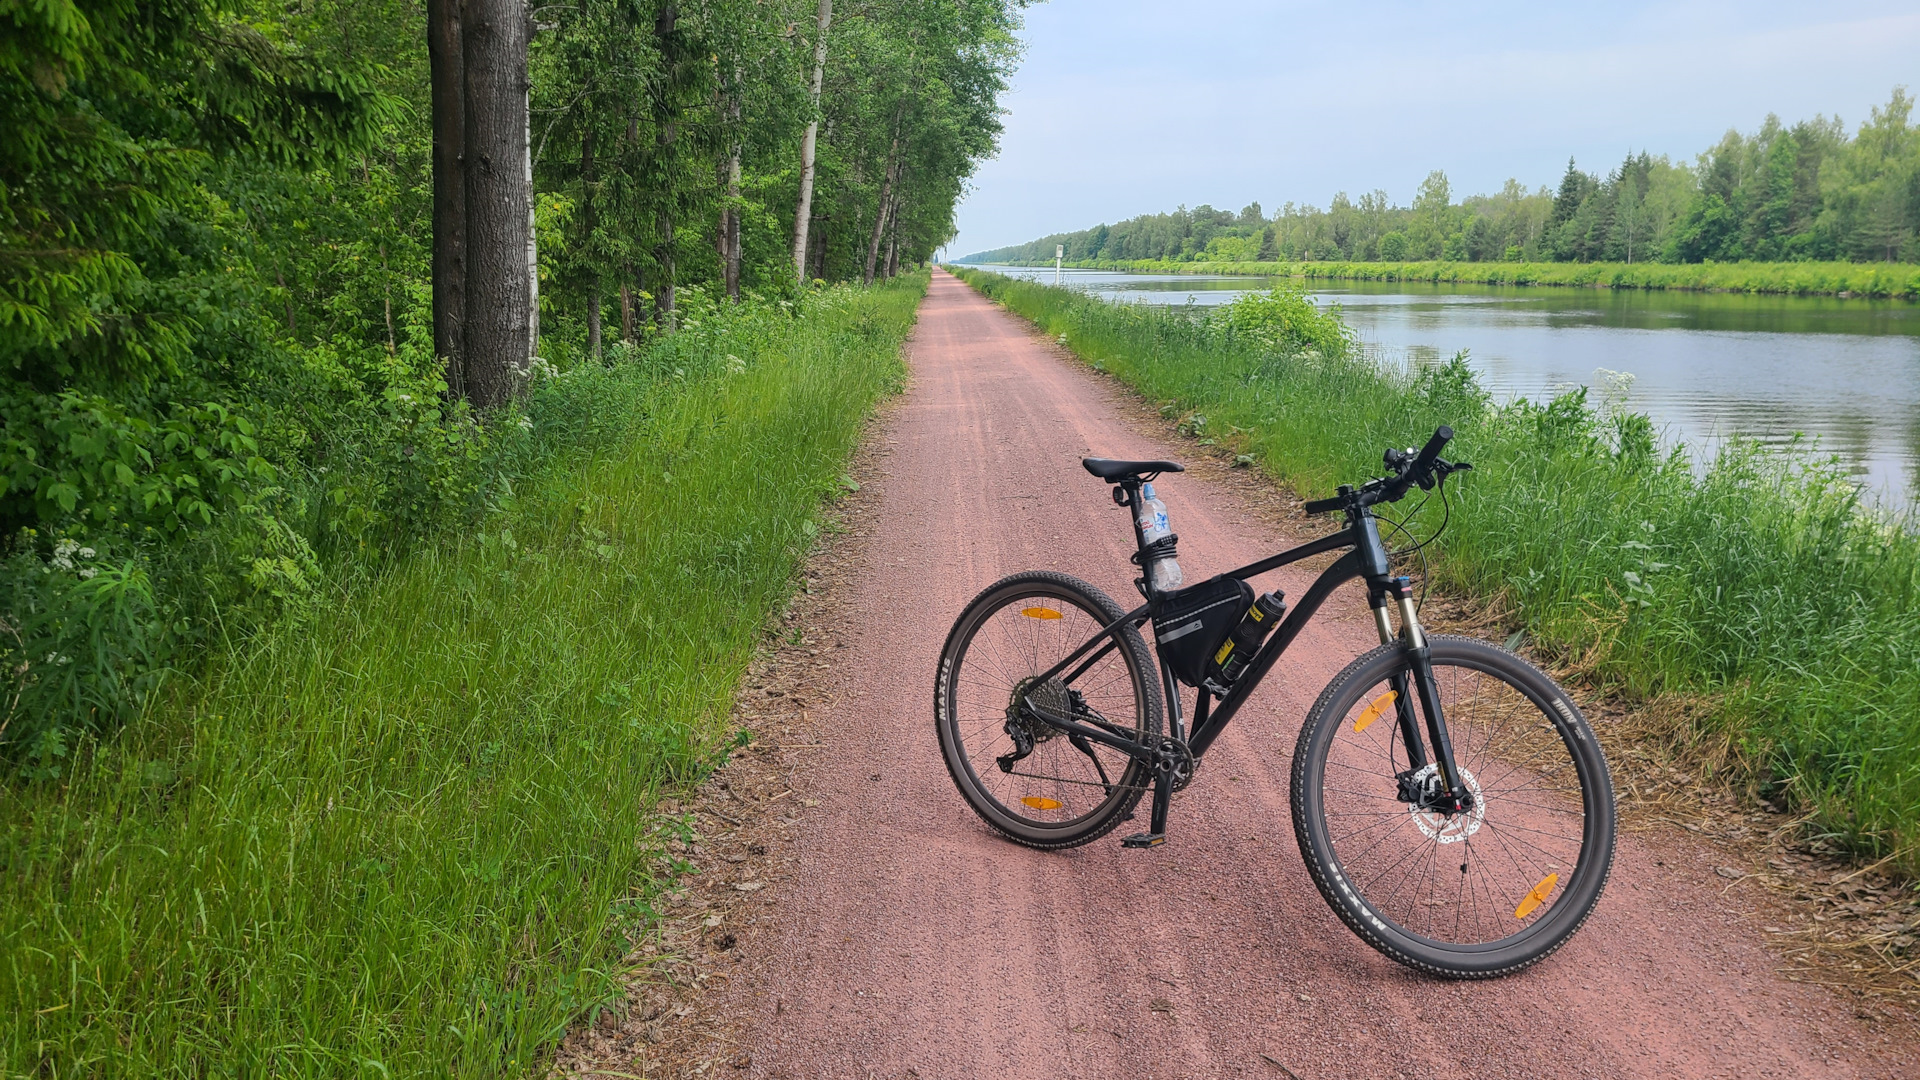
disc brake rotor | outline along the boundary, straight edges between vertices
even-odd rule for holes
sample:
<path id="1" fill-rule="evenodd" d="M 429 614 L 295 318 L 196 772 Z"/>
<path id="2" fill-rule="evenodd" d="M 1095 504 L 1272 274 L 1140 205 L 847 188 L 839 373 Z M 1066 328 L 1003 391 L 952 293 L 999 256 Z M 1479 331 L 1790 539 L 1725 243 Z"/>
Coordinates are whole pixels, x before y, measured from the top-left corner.
<path id="1" fill-rule="evenodd" d="M 1460 779 L 1472 796 L 1472 807 L 1464 812 L 1449 814 L 1416 803 L 1408 807 L 1414 823 L 1427 838 L 1444 845 L 1464 841 L 1479 830 L 1485 815 L 1485 804 L 1478 782 L 1469 770 L 1458 768 Z M 1431 763 L 1412 774 L 1411 781 L 1423 791 L 1436 794 L 1440 785 L 1437 763 Z"/>

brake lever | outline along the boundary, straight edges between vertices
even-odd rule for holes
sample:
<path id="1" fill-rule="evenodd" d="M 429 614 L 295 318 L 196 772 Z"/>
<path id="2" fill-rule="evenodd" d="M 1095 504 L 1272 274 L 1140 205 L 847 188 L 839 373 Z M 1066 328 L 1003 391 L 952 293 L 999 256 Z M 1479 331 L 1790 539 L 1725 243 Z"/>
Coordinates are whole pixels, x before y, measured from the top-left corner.
<path id="1" fill-rule="evenodd" d="M 1431 491 L 1438 484 L 1454 473 L 1471 471 L 1474 467 L 1468 462 L 1450 463 L 1441 459 L 1435 459 L 1434 465 L 1428 476 L 1421 479 L 1419 485 L 1423 491 Z"/>

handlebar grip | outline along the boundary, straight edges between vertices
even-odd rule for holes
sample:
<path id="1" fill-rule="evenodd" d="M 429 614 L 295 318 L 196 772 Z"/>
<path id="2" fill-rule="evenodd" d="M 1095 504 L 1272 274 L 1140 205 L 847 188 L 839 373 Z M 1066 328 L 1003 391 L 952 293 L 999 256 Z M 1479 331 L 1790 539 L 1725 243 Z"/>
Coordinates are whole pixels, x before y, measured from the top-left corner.
<path id="1" fill-rule="evenodd" d="M 1308 515 L 1315 515 L 1341 509 L 1345 502 L 1342 498 L 1337 497 L 1310 501 L 1304 504 L 1303 510 Z"/>
<path id="2" fill-rule="evenodd" d="M 1443 448 L 1454 437 L 1454 430 L 1449 426 L 1443 424 L 1437 428 L 1435 433 L 1424 447 L 1408 472 L 1416 481 L 1432 468 Z"/>
<path id="3" fill-rule="evenodd" d="M 1431 471 L 1441 451 L 1454 435 L 1452 427 L 1442 424 L 1414 460 L 1388 484 L 1377 501 L 1392 502 L 1401 499 L 1413 485 L 1422 481 Z"/>

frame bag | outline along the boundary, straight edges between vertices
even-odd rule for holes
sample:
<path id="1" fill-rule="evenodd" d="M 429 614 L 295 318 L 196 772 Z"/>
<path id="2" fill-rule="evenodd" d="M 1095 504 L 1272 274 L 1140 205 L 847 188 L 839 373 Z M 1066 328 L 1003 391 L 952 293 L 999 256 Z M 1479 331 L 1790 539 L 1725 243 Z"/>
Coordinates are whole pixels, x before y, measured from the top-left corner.
<path id="1" fill-rule="evenodd" d="M 1161 660 L 1181 682 L 1197 687 L 1215 671 L 1214 659 L 1221 645 L 1254 604 L 1254 590 L 1243 580 L 1223 575 L 1160 597 L 1153 620 Z"/>

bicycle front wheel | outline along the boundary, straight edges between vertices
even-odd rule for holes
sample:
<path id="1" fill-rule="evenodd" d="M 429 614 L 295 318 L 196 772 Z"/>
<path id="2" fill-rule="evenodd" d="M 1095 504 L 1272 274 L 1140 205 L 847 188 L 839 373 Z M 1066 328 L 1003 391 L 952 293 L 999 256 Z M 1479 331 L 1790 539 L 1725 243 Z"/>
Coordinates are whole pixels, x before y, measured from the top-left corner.
<path id="1" fill-rule="evenodd" d="M 1416 969 L 1452 978 L 1488 978 L 1516 972 L 1550 955 L 1577 931 L 1594 908 L 1609 873 L 1615 834 L 1615 800 L 1606 761 L 1589 725 L 1564 690 L 1524 659 L 1488 643 L 1454 636 L 1429 637 L 1433 676 L 1462 781 L 1474 797 L 1471 809 L 1450 814 L 1421 806 L 1423 788 L 1437 771 L 1430 757 L 1417 768 L 1410 762 L 1400 716 L 1406 704 L 1424 744 L 1426 728 L 1418 703 L 1400 700 L 1412 671 L 1399 644 L 1383 646 L 1357 660 L 1328 685 L 1305 722 L 1294 759 L 1292 809 L 1301 851 L 1323 896 L 1352 930 L 1381 953 Z"/>
<path id="2" fill-rule="evenodd" d="M 962 796 L 985 822 L 1015 842 L 1044 849 L 1070 847 L 1099 838 L 1127 818 L 1151 779 L 1147 769 L 1121 750 L 1043 724 L 1020 706 L 1025 698 L 1045 703 L 1051 711 L 1135 742 L 1144 742 L 1161 731 L 1162 705 L 1146 646 L 1134 626 L 1116 627 L 1076 664 L 1048 679 L 1039 678 L 1125 613 L 1104 592 L 1067 574 L 1031 572 L 1006 577 L 977 595 L 956 621 L 941 654 L 935 697 L 936 728 L 945 763 Z"/>

